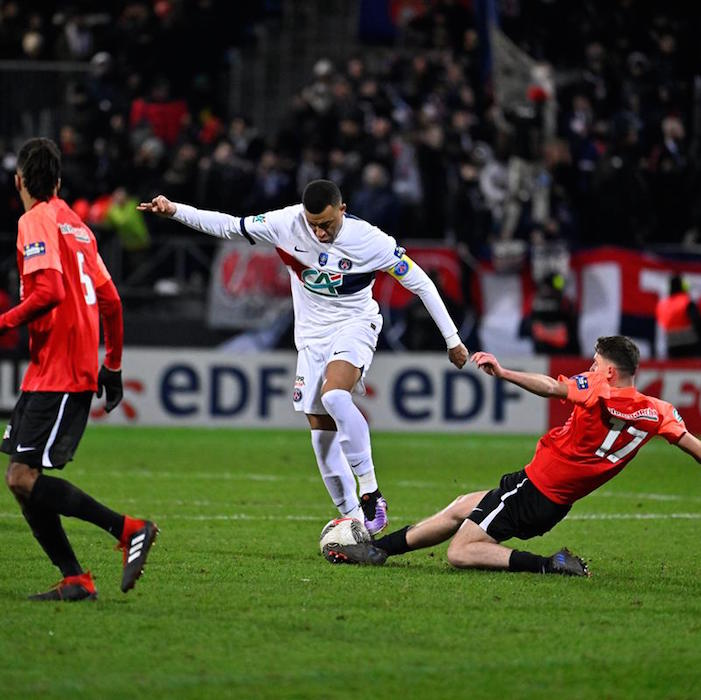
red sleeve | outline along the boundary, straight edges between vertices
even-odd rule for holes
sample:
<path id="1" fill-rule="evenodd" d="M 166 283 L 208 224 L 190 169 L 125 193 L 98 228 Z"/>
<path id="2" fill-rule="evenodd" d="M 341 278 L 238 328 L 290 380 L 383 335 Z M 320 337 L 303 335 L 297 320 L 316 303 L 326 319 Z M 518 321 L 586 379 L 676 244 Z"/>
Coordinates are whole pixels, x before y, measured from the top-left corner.
<path id="1" fill-rule="evenodd" d="M 558 381 L 566 383 L 568 387 L 568 391 L 567 400 L 575 404 L 583 405 L 588 407 L 592 405 L 601 397 L 606 398 L 610 398 L 610 387 L 604 376 L 593 372 L 586 372 L 569 378 L 562 375 L 558 376 Z"/>
<path id="2" fill-rule="evenodd" d="M 31 273 L 32 280 L 31 291 L 22 302 L 0 316 L 0 330 L 15 328 L 30 322 L 50 311 L 65 299 L 65 291 L 62 274 L 53 268 L 43 268 Z"/>
<path id="3" fill-rule="evenodd" d="M 661 416 L 661 425 L 658 434 L 672 444 L 676 444 L 687 431 L 685 424 L 681 416 L 674 406 L 662 400 L 656 400 L 655 402 Z"/>
<path id="4" fill-rule="evenodd" d="M 42 269 L 53 269 L 63 272 L 60 256 L 58 230 L 55 221 L 48 216 L 44 208 L 36 211 L 32 210 L 21 217 L 18 226 L 17 248 L 20 256 L 20 271 L 21 275 L 27 275 Z"/>
<path id="5" fill-rule="evenodd" d="M 113 282 L 111 278 L 103 284 L 96 288 L 96 292 L 99 311 L 103 327 L 105 350 L 104 366 L 112 370 L 117 370 L 121 369 L 123 346 L 123 319 L 121 299 Z"/>

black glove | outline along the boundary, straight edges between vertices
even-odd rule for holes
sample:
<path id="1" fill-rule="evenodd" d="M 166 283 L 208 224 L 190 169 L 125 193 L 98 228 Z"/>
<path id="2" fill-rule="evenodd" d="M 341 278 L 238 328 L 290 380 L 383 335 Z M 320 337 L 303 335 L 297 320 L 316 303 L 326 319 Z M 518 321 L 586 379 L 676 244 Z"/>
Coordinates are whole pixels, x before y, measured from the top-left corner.
<path id="1" fill-rule="evenodd" d="M 97 382 L 98 384 L 97 397 L 101 399 L 104 386 L 106 400 L 105 407 L 106 411 L 110 412 L 119 404 L 123 397 L 123 388 L 122 383 L 121 370 L 114 371 L 107 368 L 103 365 L 99 370 Z"/>

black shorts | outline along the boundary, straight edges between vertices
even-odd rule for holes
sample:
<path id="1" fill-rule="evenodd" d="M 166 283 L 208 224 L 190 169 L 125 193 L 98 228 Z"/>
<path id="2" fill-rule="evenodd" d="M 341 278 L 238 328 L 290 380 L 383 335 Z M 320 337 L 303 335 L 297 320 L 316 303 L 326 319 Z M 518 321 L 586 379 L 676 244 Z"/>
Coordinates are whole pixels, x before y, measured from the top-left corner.
<path id="1" fill-rule="evenodd" d="M 87 425 L 93 391 L 74 393 L 48 392 L 23 392 L 17 401 L 5 431 L 0 451 L 9 454 L 14 462 L 23 463 L 36 468 L 61 468 L 72 459 Z"/>
<path id="2" fill-rule="evenodd" d="M 546 533 L 567 515 L 572 506 L 554 503 L 539 491 L 527 477 L 525 470 L 505 475 L 501 478 L 499 487 L 488 492 L 467 518 L 480 526 L 486 533 L 499 542 L 512 538 L 527 539 Z"/>

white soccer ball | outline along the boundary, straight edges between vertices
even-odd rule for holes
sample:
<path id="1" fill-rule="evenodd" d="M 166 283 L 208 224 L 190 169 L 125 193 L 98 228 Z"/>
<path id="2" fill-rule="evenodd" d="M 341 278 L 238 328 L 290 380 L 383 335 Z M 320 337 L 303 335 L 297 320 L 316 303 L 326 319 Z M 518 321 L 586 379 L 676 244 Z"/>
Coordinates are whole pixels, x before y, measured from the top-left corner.
<path id="1" fill-rule="evenodd" d="M 354 544 L 371 541 L 371 537 L 364 524 L 356 518 L 344 517 L 331 520 L 323 527 L 320 537 L 319 543 L 322 554 L 325 545 L 345 545 Z"/>

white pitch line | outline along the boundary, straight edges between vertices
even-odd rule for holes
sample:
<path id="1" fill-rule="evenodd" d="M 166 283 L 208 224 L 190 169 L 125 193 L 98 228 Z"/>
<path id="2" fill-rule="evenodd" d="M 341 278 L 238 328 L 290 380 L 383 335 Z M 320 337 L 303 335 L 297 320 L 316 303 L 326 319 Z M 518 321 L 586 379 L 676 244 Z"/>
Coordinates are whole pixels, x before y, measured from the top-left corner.
<path id="1" fill-rule="evenodd" d="M 228 514 L 212 514 L 208 515 L 200 514 L 190 515 L 184 514 L 169 515 L 163 514 L 150 516 L 155 520 L 223 521 L 306 521 L 311 522 L 323 520 L 329 514 L 323 515 L 253 515 L 242 513 L 232 513 Z M 575 514 L 568 516 L 565 520 L 572 521 L 647 520 L 696 520 L 701 519 L 701 513 L 693 513 L 683 512 L 681 513 L 629 513 Z M 0 519 L 20 519 L 24 516 L 19 513 L 0 512 Z M 413 522 L 422 518 L 399 515 L 394 516 L 399 522 Z"/>
<path id="2" fill-rule="evenodd" d="M 139 469 L 126 471 L 116 470 L 99 470 L 100 476 L 107 476 L 123 479 L 127 474 L 129 478 L 139 477 L 163 480 L 202 480 L 272 482 L 294 482 L 317 483 L 320 478 L 316 476 L 294 475 L 284 476 L 263 473 L 211 472 L 190 471 L 181 473 L 163 472 Z M 659 501 L 678 501 L 701 502 L 701 496 L 681 494 L 668 494 L 622 491 L 603 491 L 590 494 L 586 498 L 610 498 L 633 499 Z M 447 481 L 399 480 L 393 483 L 398 487 L 420 489 L 444 488 L 451 484 Z M 458 490 L 466 492 L 484 490 L 488 490 L 491 486 L 483 484 L 478 485 L 473 482 L 455 482 L 451 485 Z M 93 474 L 93 470 L 79 469 L 74 469 L 73 473 L 79 476 Z"/>

